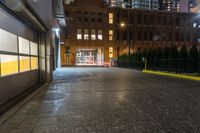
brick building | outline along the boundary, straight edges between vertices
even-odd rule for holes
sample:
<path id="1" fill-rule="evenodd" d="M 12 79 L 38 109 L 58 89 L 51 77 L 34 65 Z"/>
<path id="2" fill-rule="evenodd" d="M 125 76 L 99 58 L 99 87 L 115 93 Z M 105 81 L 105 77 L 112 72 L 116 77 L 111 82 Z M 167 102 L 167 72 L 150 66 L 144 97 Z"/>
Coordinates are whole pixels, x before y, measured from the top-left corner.
<path id="1" fill-rule="evenodd" d="M 114 8 L 109 8 L 105 3 L 100 0 L 77 0 L 69 5 L 65 6 L 66 15 L 68 16 L 67 22 L 69 27 L 69 33 L 66 37 L 64 43 L 61 47 L 61 53 L 62 65 L 76 64 L 77 65 L 104 65 L 104 63 L 109 63 L 111 58 L 116 58 L 120 55 L 129 51 L 129 45 L 130 47 L 130 51 L 134 52 L 138 49 L 153 47 L 163 47 L 172 45 L 176 45 L 180 46 L 184 44 L 188 46 L 195 43 L 199 44 L 198 43 L 200 35 L 199 33 L 200 25 L 198 18 L 196 14 L 188 13 L 168 12 L 130 9 Z"/>

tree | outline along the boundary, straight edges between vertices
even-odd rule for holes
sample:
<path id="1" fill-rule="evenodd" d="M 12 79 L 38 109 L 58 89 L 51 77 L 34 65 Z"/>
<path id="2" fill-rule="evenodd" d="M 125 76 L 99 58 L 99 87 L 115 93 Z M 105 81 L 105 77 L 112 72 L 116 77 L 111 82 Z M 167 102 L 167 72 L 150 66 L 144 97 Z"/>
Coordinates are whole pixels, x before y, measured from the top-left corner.
<path id="1" fill-rule="evenodd" d="M 191 71 L 193 72 L 197 72 L 198 68 L 198 63 L 197 65 L 198 61 L 198 53 L 199 55 L 198 49 L 196 45 L 193 45 L 191 49 L 190 50 L 189 54 L 189 58 L 191 61 Z"/>
<path id="2" fill-rule="evenodd" d="M 177 46 L 171 46 L 169 53 L 169 59 L 177 59 L 179 54 L 177 48 Z"/>
<path id="3" fill-rule="evenodd" d="M 162 52 L 162 59 L 168 59 L 169 55 L 169 47 L 165 47 Z"/>
<path id="4" fill-rule="evenodd" d="M 134 65 L 135 63 L 135 54 L 133 52 L 130 56 L 130 61 L 131 65 Z"/>
<path id="5" fill-rule="evenodd" d="M 136 67 L 139 67 L 141 62 L 141 51 L 139 49 L 136 53 L 135 58 L 136 63 L 135 61 L 136 64 Z"/>
<path id="6" fill-rule="evenodd" d="M 160 67 L 160 61 L 162 54 L 162 49 L 160 48 L 158 48 L 156 49 L 155 50 L 154 63 L 156 67 Z"/>
<path id="7" fill-rule="evenodd" d="M 188 62 L 187 57 L 188 59 L 188 54 L 187 49 L 185 45 L 182 45 L 179 55 L 179 69 L 180 67 L 179 71 L 185 71 L 187 68 L 187 64 Z"/>
<path id="8" fill-rule="evenodd" d="M 169 58 L 168 62 L 169 70 L 174 70 L 172 71 L 176 70 L 177 73 L 178 67 L 178 58 L 179 54 L 176 46 L 171 46 L 169 53 L 169 57 L 167 58 Z"/>
<path id="9" fill-rule="evenodd" d="M 185 45 L 182 45 L 179 55 L 179 58 L 182 59 L 187 59 L 188 58 L 188 54 L 187 49 Z"/>

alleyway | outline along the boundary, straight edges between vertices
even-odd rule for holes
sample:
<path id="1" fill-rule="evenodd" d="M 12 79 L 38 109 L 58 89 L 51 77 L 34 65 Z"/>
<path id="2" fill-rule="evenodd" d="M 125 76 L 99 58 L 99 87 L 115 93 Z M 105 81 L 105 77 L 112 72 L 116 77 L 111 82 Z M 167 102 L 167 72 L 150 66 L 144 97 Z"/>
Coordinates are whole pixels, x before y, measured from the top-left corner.
<path id="1" fill-rule="evenodd" d="M 86 67 L 82 68 L 76 67 L 74 68 L 62 68 L 57 70 L 54 74 L 54 79 L 50 86 L 36 95 L 20 109 L 6 122 L 0 126 L 0 133 L 82 133 L 200 133 L 200 82 L 173 78 L 147 74 L 138 71 L 116 68 L 102 68 Z"/>

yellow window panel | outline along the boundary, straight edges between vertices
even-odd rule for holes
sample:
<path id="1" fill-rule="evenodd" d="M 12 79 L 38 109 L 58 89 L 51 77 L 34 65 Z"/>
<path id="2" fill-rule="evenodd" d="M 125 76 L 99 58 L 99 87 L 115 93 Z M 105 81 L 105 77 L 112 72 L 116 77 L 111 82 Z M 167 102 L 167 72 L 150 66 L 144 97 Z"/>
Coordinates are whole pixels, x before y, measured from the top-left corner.
<path id="1" fill-rule="evenodd" d="M 111 36 L 113 35 L 109 36 L 109 40 L 112 41 L 113 40 L 113 36 Z"/>
<path id="2" fill-rule="evenodd" d="M 20 56 L 20 72 L 23 72 L 31 70 L 30 69 L 30 57 Z"/>
<path id="3" fill-rule="evenodd" d="M 4 76 L 18 73 L 18 56 L 8 55 L 0 55 L 1 63 L 1 76 Z"/>
<path id="4" fill-rule="evenodd" d="M 36 57 L 31 57 L 31 70 L 35 70 L 38 69 L 38 58 Z"/>

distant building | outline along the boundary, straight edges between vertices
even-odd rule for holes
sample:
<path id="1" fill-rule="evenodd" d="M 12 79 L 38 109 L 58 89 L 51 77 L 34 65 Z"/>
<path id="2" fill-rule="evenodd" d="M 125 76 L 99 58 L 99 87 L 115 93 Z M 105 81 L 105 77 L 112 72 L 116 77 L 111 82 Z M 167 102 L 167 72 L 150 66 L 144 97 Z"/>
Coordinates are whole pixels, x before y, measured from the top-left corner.
<path id="1" fill-rule="evenodd" d="M 200 0 L 189 0 L 189 2 L 190 12 L 199 13 L 200 11 Z"/>
<path id="2" fill-rule="evenodd" d="M 193 13 L 186 13 L 174 12 L 149 10 L 116 8 L 111 8 L 103 2 L 99 0 L 80 0 L 76 0 L 76 3 L 72 3 L 65 6 L 65 12 L 69 17 L 68 21 L 70 30 L 69 35 L 65 38 L 64 43 L 61 47 L 61 51 L 62 65 L 103 65 L 109 63 L 111 59 L 115 59 L 120 55 L 124 53 L 128 53 L 128 41 L 130 44 L 131 52 L 135 52 L 139 49 L 143 50 L 144 49 L 159 47 L 164 47 L 174 45 L 180 46 L 185 45 L 189 46 L 193 44 L 199 45 L 200 39 L 200 25 L 199 18 Z"/>
<path id="3" fill-rule="evenodd" d="M 170 11 L 178 11 L 179 13 L 180 9 L 180 0 L 160 0 L 159 5 L 160 5 L 159 10 Z"/>
<path id="4" fill-rule="evenodd" d="M 180 12 L 189 12 L 189 1 L 187 0 L 159 0 L 159 10 L 167 11 Z"/>
<path id="5" fill-rule="evenodd" d="M 122 6 L 124 8 L 141 9 L 152 10 L 158 10 L 159 8 L 158 0 L 123 0 L 122 3 L 121 7 Z"/>

